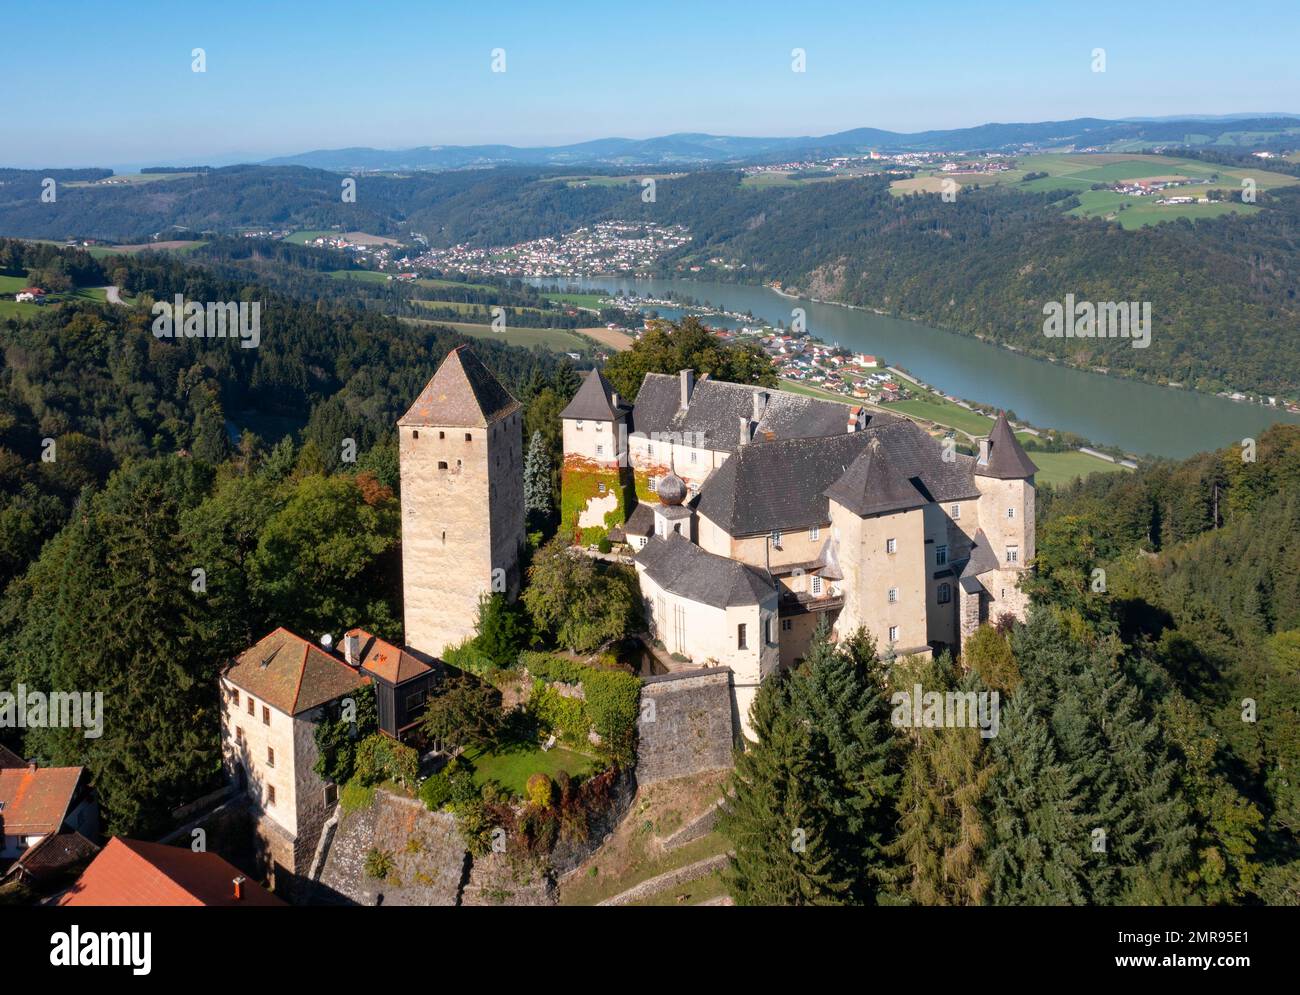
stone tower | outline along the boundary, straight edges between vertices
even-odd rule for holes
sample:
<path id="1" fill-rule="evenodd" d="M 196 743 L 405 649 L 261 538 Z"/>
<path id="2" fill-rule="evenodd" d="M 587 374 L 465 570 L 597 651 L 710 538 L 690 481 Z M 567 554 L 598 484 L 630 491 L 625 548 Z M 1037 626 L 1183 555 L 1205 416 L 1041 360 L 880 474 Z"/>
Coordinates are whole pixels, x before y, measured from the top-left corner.
<path id="1" fill-rule="evenodd" d="M 988 437 L 981 441 L 972 476 L 980 495 L 978 503 L 979 530 L 974 539 L 971 558 L 962 576 L 961 637 L 969 636 L 981 621 L 995 621 L 1004 613 L 1025 620 L 1029 598 L 1018 588 L 1035 555 L 1035 466 L 1019 444 L 1004 415 L 1000 412 Z"/>
<path id="2" fill-rule="evenodd" d="M 521 406 L 465 345 L 452 350 L 407 413 L 399 419 L 405 643 L 434 656 L 474 635 L 480 594 L 499 590 L 513 599 L 520 587 L 519 555 L 525 541 Z"/>

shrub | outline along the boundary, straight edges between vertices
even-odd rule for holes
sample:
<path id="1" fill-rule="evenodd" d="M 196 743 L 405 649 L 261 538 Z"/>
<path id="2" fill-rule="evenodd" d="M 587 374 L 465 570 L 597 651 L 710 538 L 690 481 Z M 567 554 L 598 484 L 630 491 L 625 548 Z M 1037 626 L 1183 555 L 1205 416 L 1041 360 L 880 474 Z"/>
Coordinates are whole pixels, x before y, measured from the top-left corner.
<path id="1" fill-rule="evenodd" d="M 526 787 L 526 794 L 528 803 L 535 808 L 548 809 L 552 806 L 555 786 L 551 779 L 543 772 L 537 772 L 529 777 Z"/>
<path id="2" fill-rule="evenodd" d="M 364 862 L 364 868 L 367 875 L 377 879 L 385 879 L 394 869 L 394 860 L 390 852 L 377 848 L 372 848 L 366 855 Z"/>
<path id="3" fill-rule="evenodd" d="M 373 787 L 362 784 L 354 779 L 343 786 L 339 796 L 340 804 L 344 812 L 352 812 L 367 808 L 372 804 L 375 791 Z"/>
<path id="4" fill-rule="evenodd" d="M 451 781 L 444 771 L 427 778 L 419 788 L 419 798 L 430 811 L 439 811 L 451 801 L 453 790 Z"/>
<path id="5" fill-rule="evenodd" d="M 600 752 L 621 765 L 630 766 L 635 760 L 635 735 L 641 683 L 638 678 L 621 670 L 595 667 L 555 654 L 527 652 L 520 656 L 520 662 L 536 680 L 528 707 L 540 723 L 571 744 L 584 745 L 592 728 L 601 738 Z M 552 688 L 538 689 L 541 682 L 580 684 L 586 701 L 563 697 Z"/>
<path id="6" fill-rule="evenodd" d="M 474 674 L 483 674 L 493 669 L 495 665 L 491 657 L 479 647 L 474 639 L 468 639 L 459 645 L 445 649 L 441 656 L 444 662 L 464 672 Z"/>
<path id="7" fill-rule="evenodd" d="M 356 777 L 363 785 L 374 785 L 386 780 L 393 780 L 405 786 L 414 785 L 418 776 L 418 755 L 415 750 L 381 733 L 377 733 L 366 738 L 358 745 L 356 759 Z"/>
<path id="8" fill-rule="evenodd" d="M 586 743 L 591 725 L 584 703 L 581 699 L 561 696 L 556 689 L 539 680 L 534 683 L 528 707 L 543 728 L 552 732 L 560 739 L 571 745 L 580 746 Z"/>
<path id="9" fill-rule="evenodd" d="M 503 728 L 502 696 L 497 688 L 472 675 L 463 675 L 450 678 L 443 683 L 437 696 L 429 701 L 422 722 L 422 730 L 433 738 L 446 741 L 456 746 L 472 746 L 489 747 L 499 740 Z"/>
<path id="10" fill-rule="evenodd" d="M 612 544 L 608 537 L 602 536 L 597 543 L 597 548 L 600 553 L 607 554 L 611 552 L 612 548 Z"/>

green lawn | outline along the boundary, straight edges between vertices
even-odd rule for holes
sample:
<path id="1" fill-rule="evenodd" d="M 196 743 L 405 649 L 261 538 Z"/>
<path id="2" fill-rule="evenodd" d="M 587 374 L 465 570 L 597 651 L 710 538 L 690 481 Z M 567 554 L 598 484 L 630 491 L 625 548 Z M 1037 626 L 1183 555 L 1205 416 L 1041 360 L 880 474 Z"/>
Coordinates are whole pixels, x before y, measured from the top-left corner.
<path id="1" fill-rule="evenodd" d="M 0 294 L 14 294 L 24 289 L 28 286 L 28 277 L 6 276 L 0 275 Z"/>
<path id="2" fill-rule="evenodd" d="M 515 327 L 509 326 L 502 332 L 494 332 L 489 324 L 451 321 L 408 318 L 404 320 L 420 324 L 432 324 L 450 327 L 473 337 L 494 339 L 512 345 L 530 348 L 536 345 L 556 352 L 590 352 L 594 343 L 568 329 Z"/>
<path id="3" fill-rule="evenodd" d="M 561 770 L 573 776 L 588 774 L 596 764 L 593 758 L 559 746 L 543 751 L 538 745 L 521 743 L 499 747 L 493 751 L 485 753 L 476 749 L 467 750 L 463 756 L 475 766 L 474 781 L 480 786 L 490 781 L 495 781 L 516 795 L 523 796 L 530 776 L 541 771 L 553 779 Z"/>
<path id="4" fill-rule="evenodd" d="M 544 295 L 548 301 L 596 310 L 600 308 L 600 303 L 605 295 L 597 294 L 571 293 L 548 293 Z"/>
<path id="5" fill-rule="evenodd" d="M 952 428 L 973 436 L 987 435 L 992 426 L 991 419 L 953 403 L 935 393 L 922 390 L 914 386 L 908 387 L 916 395 L 908 400 L 883 404 L 885 408 Z"/>
<path id="6" fill-rule="evenodd" d="M 727 852 L 730 846 L 729 841 L 718 832 L 712 832 L 662 855 L 640 853 L 638 859 L 621 873 L 611 874 L 600 852 L 594 855 L 592 866 L 598 870 L 594 876 L 589 870 L 568 880 L 560 893 L 560 905 L 595 905 L 655 876 L 686 866 L 711 856 Z M 688 892 L 693 886 L 702 888 L 711 875 L 692 882 L 683 883 L 670 888 L 671 896 Z M 646 900 L 653 904 L 665 894 L 660 892 Z M 709 897 L 701 893 L 700 898 Z"/>
<path id="7" fill-rule="evenodd" d="M 338 237 L 342 235 L 342 232 L 329 230 L 309 230 L 305 231 L 299 231 L 285 237 L 284 241 L 296 244 L 305 244 L 309 241 L 321 237 Z"/>
<path id="8" fill-rule="evenodd" d="M 328 273 L 331 278 L 343 280 L 356 280 L 362 282 L 384 283 L 390 280 L 390 275 L 379 271 L 356 270 L 335 270 Z"/>
<path id="9" fill-rule="evenodd" d="M 1059 485 L 1067 483 L 1075 478 L 1084 477 L 1092 473 L 1130 472 L 1126 468 L 1079 451 L 1069 451 L 1056 453 L 1035 451 L 1030 450 L 1026 454 L 1040 468 L 1035 477 L 1036 483 Z"/>

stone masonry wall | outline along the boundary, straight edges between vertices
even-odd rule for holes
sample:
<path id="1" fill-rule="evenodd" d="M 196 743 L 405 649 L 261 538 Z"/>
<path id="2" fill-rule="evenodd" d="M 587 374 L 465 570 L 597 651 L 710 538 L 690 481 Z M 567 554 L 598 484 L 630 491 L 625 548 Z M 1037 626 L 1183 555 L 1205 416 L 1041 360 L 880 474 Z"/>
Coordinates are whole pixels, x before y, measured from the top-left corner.
<path id="1" fill-rule="evenodd" d="M 639 738 L 636 776 L 638 785 L 644 786 L 659 781 L 706 771 L 730 768 L 733 764 L 734 731 L 729 671 L 725 667 L 687 671 L 646 678 L 641 694 L 641 715 L 638 725 Z"/>

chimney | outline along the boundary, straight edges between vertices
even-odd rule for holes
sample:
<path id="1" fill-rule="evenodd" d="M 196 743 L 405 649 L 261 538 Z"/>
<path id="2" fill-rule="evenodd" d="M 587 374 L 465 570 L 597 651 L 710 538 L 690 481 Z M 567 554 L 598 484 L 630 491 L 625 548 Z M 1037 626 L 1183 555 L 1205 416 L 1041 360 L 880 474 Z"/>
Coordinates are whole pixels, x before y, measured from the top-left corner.
<path id="1" fill-rule="evenodd" d="M 232 881 L 234 890 L 233 891 L 233 899 L 237 901 L 242 901 L 242 885 L 246 879 L 242 876 L 236 876 Z"/>
<path id="2" fill-rule="evenodd" d="M 749 442 L 751 437 L 751 422 L 745 415 L 738 416 L 739 426 L 739 443 L 742 447 Z"/>
<path id="3" fill-rule="evenodd" d="M 984 437 L 979 440 L 979 451 L 978 462 L 982 465 L 987 465 L 990 453 L 990 441 L 988 437 Z"/>
<path id="4" fill-rule="evenodd" d="M 689 369 L 680 370 L 680 409 L 685 410 L 689 405 L 694 388 L 695 382 L 694 370 Z"/>
<path id="5" fill-rule="evenodd" d="M 617 416 L 619 412 L 620 400 L 619 394 L 614 390 L 611 394 L 611 405 L 614 411 L 614 414 Z"/>
<path id="6" fill-rule="evenodd" d="M 858 431 L 862 420 L 863 408 L 860 406 L 854 406 L 850 408 L 846 429 L 847 433 L 853 433 Z"/>
<path id="7" fill-rule="evenodd" d="M 345 635 L 344 640 L 344 654 L 346 662 L 349 666 L 356 667 L 360 666 L 360 636 L 353 632 Z"/>
<path id="8" fill-rule="evenodd" d="M 764 414 L 769 398 L 768 392 L 762 391 L 756 391 L 753 395 L 753 411 L 752 420 L 755 422 L 760 422 Z"/>

